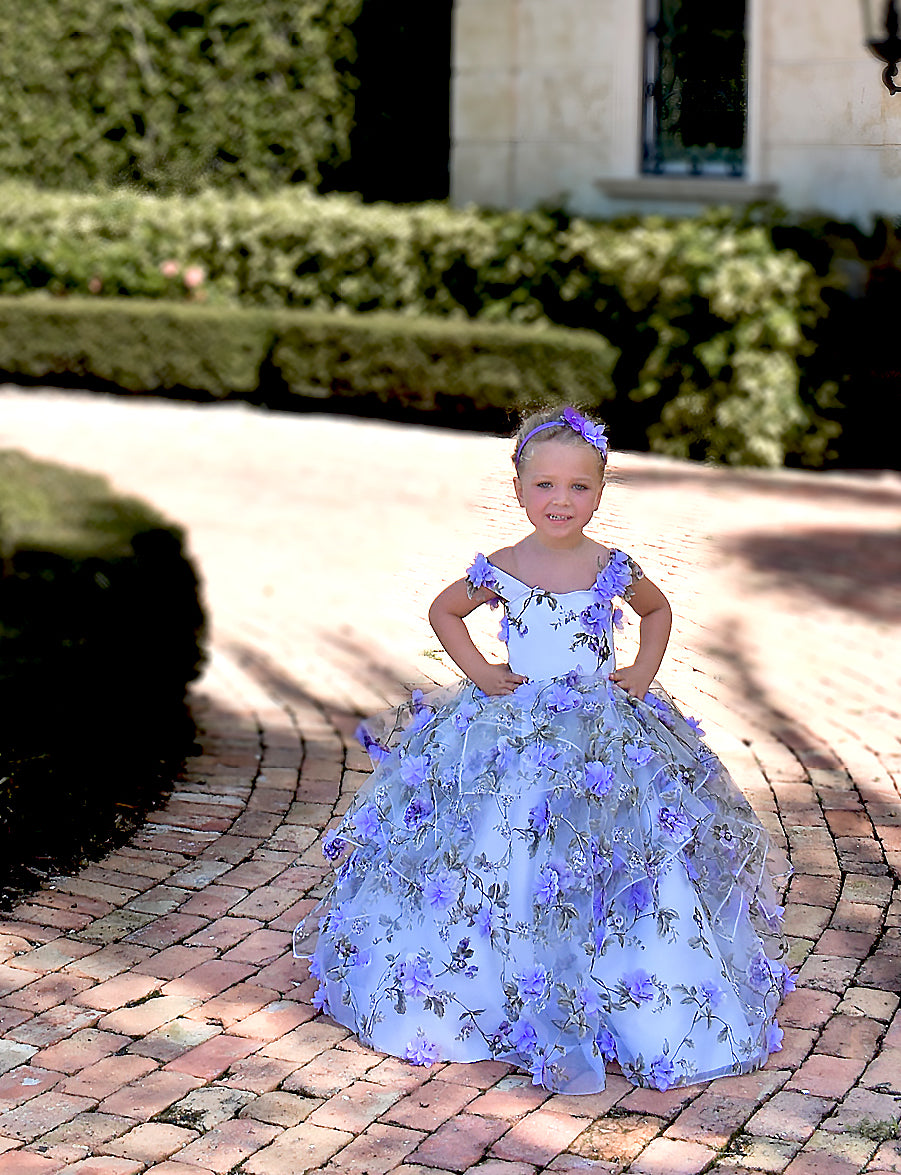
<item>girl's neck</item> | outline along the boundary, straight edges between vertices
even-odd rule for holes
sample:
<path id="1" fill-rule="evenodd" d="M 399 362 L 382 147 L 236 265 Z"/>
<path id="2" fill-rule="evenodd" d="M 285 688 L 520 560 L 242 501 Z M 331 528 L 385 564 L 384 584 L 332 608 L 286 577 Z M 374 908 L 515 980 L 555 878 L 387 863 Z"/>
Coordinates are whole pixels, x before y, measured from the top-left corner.
<path id="1" fill-rule="evenodd" d="M 522 543 L 529 548 L 548 556 L 565 558 L 569 556 L 577 558 L 587 551 L 599 545 L 582 533 L 576 538 L 562 538 L 558 544 L 540 535 L 537 531 L 533 531 Z"/>
<path id="2" fill-rule="evenodd" d="M 514 574 L 524 582 L 556 592 L 579 590 L 590 586 L 597 572 L 599 557 L 604 554 L 605 548 L 583 534 L 579 542 L 565 547 L 550 546 L 533 532 L 514 547 L 516 563 Z"/>

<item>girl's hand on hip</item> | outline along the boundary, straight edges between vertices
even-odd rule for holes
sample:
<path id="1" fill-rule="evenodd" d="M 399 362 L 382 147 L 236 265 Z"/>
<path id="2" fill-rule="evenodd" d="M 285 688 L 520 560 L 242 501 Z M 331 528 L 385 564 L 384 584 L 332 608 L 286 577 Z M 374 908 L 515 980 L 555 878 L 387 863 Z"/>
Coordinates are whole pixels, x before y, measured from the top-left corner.
<path id="1" fill-rule="evenodd" d="M 508 665 L 488 664 L 483 672 L 480 672 L 478 678 L 473 678 L 474 682 L 486 695 L 493 696 L 509 695 L 519 686 L 527 682 L 527 678 L 512 671 Z"/>
<path id="2" fill-rule="evenodd" d="M 647 673 L 632 665 L 617 669 L 609 675 L 609 680 L 633 697 L 644 699 L 654 678 L 648 678 Z"/>

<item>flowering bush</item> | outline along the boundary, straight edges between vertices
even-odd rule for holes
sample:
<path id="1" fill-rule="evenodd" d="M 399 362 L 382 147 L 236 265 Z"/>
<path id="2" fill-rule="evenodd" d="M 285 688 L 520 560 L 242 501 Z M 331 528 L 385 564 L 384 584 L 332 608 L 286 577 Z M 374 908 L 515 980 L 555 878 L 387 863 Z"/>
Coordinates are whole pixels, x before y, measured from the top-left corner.
<path id="1" fill-rule="evenodd" d="M 814 340 L 842 283 L 831 271 L 821 273 L 792 249 L 776 248 L 766 228 L 718 214 L 677 221 L 651 217 L 624 223 L 599 223 L 536 212 L 490 212 L 429 204 L 402 207 L 363 203 L 347 195 L 321 197 L 298 185 L 264 196 L 200 192 L 190 200 L 158 198 L 126 192 L 65 195 L 6 184 L 0 190 L 0 292 L 19 293 L 31 289 L 96 296 L 191 297 L 248 306 L 466 319 L 547 328 L 550 324 L 593 331 L 620 350 L 614 375 L 620 406 L 614 444 L 736 464 L 778 465 L 787 458 L 818 465 L 835 454 L 831 442 L 839 430 L 836 391 L 843 372 L 815 365 Z M 606 390 L 579 400 L 594 407 Z"/>

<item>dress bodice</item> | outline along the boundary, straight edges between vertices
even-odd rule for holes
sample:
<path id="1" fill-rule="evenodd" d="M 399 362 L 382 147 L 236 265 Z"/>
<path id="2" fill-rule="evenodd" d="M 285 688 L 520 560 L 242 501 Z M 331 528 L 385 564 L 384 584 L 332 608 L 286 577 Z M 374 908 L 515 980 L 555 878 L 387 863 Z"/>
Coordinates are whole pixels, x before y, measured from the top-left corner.
<path id="1" fill-rule="evenodd" d="M 562 677 L 572 672 L 582 676 L 611 671 L 615 665 L 613 634 L 615 611 L 613 602 L 616 597 L 627 599 L 634 583 L 642 574 L 640 568 L 623 552 L 611 550 L 609 557 L 599 569 L 595 583 L 589 589 L 558 593 L 526 585 L 479 554 L 466 576 L 473 591 L 480 586 L 488 587 L 503 603 L 504 615 L 501 625 L 501 639 L 507 643 L 509 663 L 512 670 L 534 681 Z"/>

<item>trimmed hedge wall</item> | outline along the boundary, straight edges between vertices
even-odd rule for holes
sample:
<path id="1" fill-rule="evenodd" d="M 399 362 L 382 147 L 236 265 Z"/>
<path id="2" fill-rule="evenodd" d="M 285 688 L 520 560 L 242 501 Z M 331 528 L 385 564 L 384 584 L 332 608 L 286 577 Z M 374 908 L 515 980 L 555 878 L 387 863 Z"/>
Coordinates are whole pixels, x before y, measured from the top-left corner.
<path id="1" fill-rule="evenodd" d="M 203 192 L 189 201 L 117 193 L 68 196 L 7 185 L 0 190 L 0 292 L 16 294 L 40 288 L 56 294 L 161 297 L 279 308 L 396 313 L 586 329 L 605 337 L 620 353 L 613 376 L 619 397 L 632 401 L 616 439 L 620 445 L 739 464 L 779 465 L 787 458 L 816 466 L 835 457 L 833 439 L 840 430 L 837 394 L 842 372 L 811 381 L 802 375 L 838 280 L 787 248 L 776 248 L 766 227 L 718 213 L 685 221 L 648 218 L 602 224 L 539 211 L 494 213 L 429 204 L 413 206 L 365 205 L 347 196 L 319 197 L 296 187 L 264 198 Z"/>
<path id="2" fill-rule="evenodd" d="M 3 715 L 3 738 L 0 744 L 0 887 L 25 881 L 45 862 L 64 865 L 132 828 L 181 763 L 192 742 L 194 727 L 184 703 L 186 685 L 200 670 L 204 624 L 196 574 L 184 550 L 182 532 L 140 501 L 115 495 L 103 478 L 32 459 L 17 451 L 0 451 L 0 709 Z"/>
<path id="3" fill-rule="evenodd" d="M 611 374 L 618 353 L 605 340 L 590 332 L 380 315 L 350 315 L 244 309 L 223 305 L 181 305 L 131 299 L 114 300 L 56 299 L 36 296 L 0 299 L 0 372 L 46 380 L 66 373 L 107 381 L 137 393 L 181 388 L 213 398 L 237 397 L 276 407 L 290 406 L 293 397 L 373 399 L 423 411 L 462 403 L 477 409 L 517 410 L 536 400 L 573 400 L 586 406 L 614 398 Z"/>

